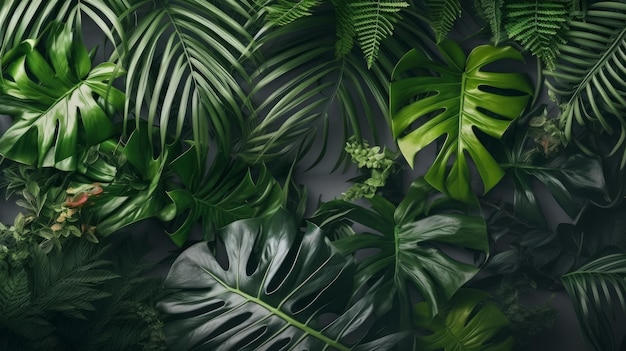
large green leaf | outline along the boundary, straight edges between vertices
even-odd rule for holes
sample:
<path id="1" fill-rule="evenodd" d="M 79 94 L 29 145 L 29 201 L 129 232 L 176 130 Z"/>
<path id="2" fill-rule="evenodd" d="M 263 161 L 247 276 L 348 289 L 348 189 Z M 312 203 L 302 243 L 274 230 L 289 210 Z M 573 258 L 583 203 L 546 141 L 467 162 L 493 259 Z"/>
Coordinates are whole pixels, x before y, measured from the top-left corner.
<path id="1" fill-rule="evenodd" d="M 572 140 L 584 148 L 589 146 L 577 137 L 576 126 L 583 126 L 592 132 L 603 131 L 609 134 L 618 134 L 619 138 L 615 145 L 615 149 L 623 145 L 626 138 L 626 122 L 623 117 L 626 110 L 626 79 L 626 68 L 623 63 L 626 46 L 626 4 L 619 1 L 602 1 L 590 5 L 583 19 L 570 22 L 570 29 L 566 34 L 567 43 L 559 46 L 559 53 L 556 70 L 544 72 L 550 79 L 546 82 L 551 94 L 562 105 L 561 121 L 567 140 Z M 622 161 L 622 168 L 626 162 L 626 153 Z"/>
<path id="2" fill-rule="evenodd" d="M 418 50 L 409 51 L 398 63 L 393 73 L 390 94 L 390 106 L 393 136 L 397 140 L 400 150 L 412 167 L 415 155 L 438 138 L 445 136 L 445 141 L 434 162 L 426 175 L 426 180 L 439 190 L 465 202 L 472 202 L 475 197 L 470 184 L 470 168 L 467 157 L 472 159 L 482 179 L 484 192 L 488 191 L 499 182 L 504 173 L 479 138 L 480 133 L 499 139 L 513 120 L 522 114 L 534 90 L 525 75 L 518 73 L 505 73 L 489 71 L 486 66 L 504 60 L 522 61 L 522 55 L 511 47 L 496 47 L 485 45 L 475 48 L 467 58 L 456 43 L 445 39 L 439 46 L 444 63 L 433 61 Z M 405 77 L 409 72 L 418 72 L 413 76 Z M 447 169 L 453 157 L 451 169 Z"/>
<path id="3" fill-rule="evenodd" d="M 626 293 L 626 254 L 611 254 L 599 258 L 590 262 L 573 272 L 564 275 L 561 279 L 566 290 L 571 299 L 578 318 L 581 331 L 589 348 L 593 350 L 616 350 L 613 329 L 615 322 L 613 318 L 618 306 L 623 314 L 626 309 L 625 297 Z"/>
<path id="4" fill-rule="evenodd" d="M 455 350 L 474 351 L 498 351 L 513 350 L 514 340 L 510 335 L 504 338 L 500 334 L 506 331 L 511 325 L 510 321 L 494 303 L 488 300 L 489 296 L 486 292 L 472 289 L 461 289 L 452 299 L 446 309 L 445 313 L 434 316 L 430 313 L 430 308 L 426 302 L 418 303 L 415 307 L 415 320 L 418 328 L 429 330 L 432 334 L 415 338 L 418 349 L 426 351 L 451 351 Z"/>
<path id="5" fill-rule="evenodd" d="M 382 274 L 392 284 L 385 298 L 398 296 L 402 311 L 410 310 L 410 303 L 407 291 L 411 285 L 429 302 L 434 314 L 455 294 L 457 290 L 477 273 L 479 269 L 472 264 L 466 263 L 449 256 L 438 244 L 450 245 L 459 249 L 468 249 L 486 253 L 489 248 L 484 218 L 458 213 L 451 213 L 450 210 L 462 207 L 458 202 L 446 197 L 433 199 L 433 189 L 422 179 L 418 179 L 411 186 L 404 200 L 396 207 L 381 197 L 376 196 L 369 200 L 372 208 L 368 209 L 342 200 L 337 200 L 324 204 L 316 214 L 317 220 L 321 222 L 323 227 L 332 228 L 333 222 L 349 220 L 367 227 L 363 233 L 342 238 L 332 242 L 343 254 L 350 254 L 363 249 L 377 249 L 374 253 L 359 262 L 355 280 L 360 285 Z"/>
<path id="6" fill-rule="evenodd" d="M 58 23 L 52 26 L 48 35 L 39 40 L 28 39 L 7 53 L 2 59 L 3 73 L 5 77 L 1 83 L 0 112 L 14 117 L 13 124 L 0 139 L 0 154 L 15 161 L 40 166 L 53 166 L 63 170 L 74 170 L 77 164 L 79 145 L 93 145 L 110 137 L 113 132 L 113 125 L 110 119 L 111 110 L 122 110 L 125 99 L 124 94 L 111 86 L 111 81 L 123 74 L 123 70 L 111 63 L 104 63 L 92 69 L 89 55 L 83 44 L 76 40 L 70 28 Z"/>
<path id="7" fill-rule="evenodd" d="M 159 302 L 160 309 L 167 315 L 165 330 L 168 343 L 172 350 L 240 350 L 244 349 L 319 350 L 325 349 L 348 350 L 388 350 L 401 336 L 392 335 L 358 346 L 364 335 L 351 333 L 360 328 L 367 332 L 366 322 L 376 308 L 369 299 L 363 299 L 344 311 L 347 299 L 352 292 L 351 276 L 354 271 L 353 263 L 335 250 L 318 228 L 310 225 L 304 235 L 299 234 L 298 226 L 286 212 L 281 210 L 271 216 L 234 222 L 216 233 L 224 248 L 220 249 L 216 243 L 198 243 L 182 253 L 171 267 L 165 285 L 172 293 Z M 325 326 L 319 317 L 329 312 L 342 313 L 339 317 Z"/>

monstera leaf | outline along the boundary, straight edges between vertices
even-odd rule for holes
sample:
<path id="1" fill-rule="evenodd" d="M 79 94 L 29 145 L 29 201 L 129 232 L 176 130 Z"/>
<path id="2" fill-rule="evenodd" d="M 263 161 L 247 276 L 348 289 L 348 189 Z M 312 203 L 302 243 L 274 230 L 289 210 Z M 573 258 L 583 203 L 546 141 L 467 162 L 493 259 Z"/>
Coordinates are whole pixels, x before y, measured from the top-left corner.
<path id="1" fill-rule="evenodd" d="M 415 307 L 415 322 L 418 328 L 429 330 L 432 334 L 415 338 L 418 349 L 425 351 L 441 350 L 446 351 L 458 350 L 473 351 L 499 351 L 512 350 L 514 342 L 511 336 L 505 338 L 499 337 L 501 332 L 505 332 L 510 327 L 511 323 L 501 310 L 492 302 L 488 301 L 489 295 L 483 291 L 471 289 L 462 289 L 453 297 L 444 313 L 433 317 L 426 302 L 418 303 Z"/>
<path id="2" fill-rule="evenodd" d="M 282 209 L 273 215 L 255 219 L 237 221 L 221 229 L 216 235 L 223 244 L 223 250 L 214 242 L 197 244 L 183 252 L 173 264 L 164 283 L 172 292 L 157 304 L 166 315 L 165 328 L 167 342 L 172 350 L 320 350 L 324 349 L 347 350 L 381 350 L 391 348 L 403 335 L 390 335 L 359 345 L 364 335 L 354 335 L 354 331 L 360 329 L 366 331 L 365 323 L 373 314 L 374 306 L 367 296 L 346 309 L 346 300 L 350 296 L 354 269 L 353 263 L 335 250 L 317 227 L 310 225 L 302 236 L 293 218 Z M 333 312 L 341 313 L 335 320 L 326 325 L 321 323 L 319 316 Z"/>
<path id="3" fill-rule="evenodd" d="M 488 252 L 488 241 L 484 218 L 465 214 L 445 212 L 445 208 L 452 209 L 460 207 L 458 201 L 445 197 L 432 200 L 433 188 L 422 179 L 418 179 L 412 185 L 403 201 L 396 207 L 378 195 L 370 199 L 371 210 L 342 200 L 338 200 L 324 204 L 316 214 L 316 218 L 322 222 L 323 227 L 333 227 L 334 219 L 349 220 L 360 224 L 374 231 L 344 237 L 332 243 L 343 253 L 348 254 L 364 249 L 376 249 L 376 252 L 359 262 L 355 279 L 358 286 L 382 274 L 393 284 L 384 299 L 397 295 L 401 304 L 400 311 L 410 311 L 410 300 L 407 294 L 408 287 L 412 285 L 430 303 L 433 314 L 453 296 L 459 288 L 479 271 L 476 266 L 455 259 L 439 248 L 436 244 L 445 244 L 461 249 L 468 249 L 483 252 Z"/>
<path id="4" fill-rule="evenodd" d="M 470 184 L 470 169 L 467 157 L 472 159 L 482 180 L 485 193 L 499 182 L 504 173 L 480 140 L 479 135 L 483 133 L 494 138 L 500 138 L 513 120 L 521 115 L 534 91 L 526 76 L 518 73 L 504 73 L 488 71 L 485 67 L 502 60 L 522 61 L 522 55 L 511 47 L 496 47 L 485 45 L 475 48 L 467 58 L 456 43 L 445 39 L 439 46 L 444 63 L 434 62 L 419 50 L 409 51 L 398 63 L 393 72 L 390 94 L 390 108 L 393 134 L 398 143 L 400 150 L 412 167 L 415 155 L 438 138 L 445 136 L 445 140 L 433 164 L 426 175 L 426 180 L 436 188 L 454 198 L 467 202 L 473 202 L 475 197 Z M 416 76 L 406 77 L 409 72 L 417 72 Z M 447 165 L 456 156 L 449 171 Z"/>
<path id="5" fill-rule="evenodd" d="M 78 145 L 94 145 L 111 136 L 113 132 L 113 125 L 110 119 L 111 110 L 122 110 L 125 99 L 124 94 L 110 85 L 111 81 L 125 73 L 113 63 L 104 63 L 92 69 L 89 55 L 84 45 L 77 40 L 69 27 L 57 23 L 51 26 L 50 32 L 39 41 L 31 39 L 25 41 L 7 53 L 2 59 L 3 79 L 1 85 L 0 112 L 14 117 L 13 124 L 0 139 L 0 155 L 22 163 L 56 167 L 62 170 L 76 170 L 79 153 Z"/>

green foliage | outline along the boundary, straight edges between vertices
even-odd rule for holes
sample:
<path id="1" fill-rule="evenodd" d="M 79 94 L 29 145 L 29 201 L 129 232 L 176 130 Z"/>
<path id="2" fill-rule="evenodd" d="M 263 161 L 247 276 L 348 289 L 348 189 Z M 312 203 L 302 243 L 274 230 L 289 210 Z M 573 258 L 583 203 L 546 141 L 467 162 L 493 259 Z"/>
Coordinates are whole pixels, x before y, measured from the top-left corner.
<path id="1" fill-rule="evenodd" d="M 438 44 L 445 40 L 448 33 L 454 24 L 454 23 L 461 15 L 462 10 L 459 0 L 426 0 L 425 2 L 429 10 L 433 28 L 436 34 L 437 42 Z"/>
<path id="2" fill-rule="evenodd" d="M 480 351 L 499 351 L 512 350 L 514 339 L 509 335 L 501 335 L 510 329 L 511 323 L 503 313 L 493 302 L 489 301 L 490 297 L 486 292 L 472 289 L 462 289 L 451 299 L 445 310 L 436 315 L 432 315 L 430 306 L 425 302 L 418 303 L 415 307 L 415 321 L 417 326 L 432 332 L 432 334 L 415 338 L 419 350 L 431 351 L 438 350 L 448 351 L 457 350 Z"/>
<path id="3" fill-rule="evenodd" d="M 13 125 L 0 137 L 0 154 L 5 157 L 23 163 L 49 167 L 56 167 L 62 170 L 75 170 L 78 159 L 79 145 L 93 145 L 111 136 L 113 132 L 113 125 L 110 119 L 112 110 L 122 110 L 124 103 L 124 94 L 111 86 L 111 81 L 123 74 L 123 70 L 112 63 L 103 63 L 92 69 L 89 55 L 83 44 L 75 38 L 70 27 L 55 23 L 47 34 L 38 40 L 28 39 L 6 53 L 2 58 L 4 78 L 0 85 L 0 112 L 14 117 Z"/>
<path id="4" fill-rule="evenodd" d="M 344 258 L 325 238 L 319 228 L 310 225 L 302 236 L 295 222 L 285 211 L 279 211 L 272 215 L 257 219 L 237 221 L 219 230 L 216 236 L 224 245 L 223 252 L 212 243 L 198 243 L 182 253 L 170 270 L 164 286 L 172 291 L 158 305 L 167 316 L 165 327 L 169 347 L 173 350 L 214 350 L 218 348 L 225 350 L 237 350 L 257 347 L 311 349 L 333 348 L 339 350 L 369 350 L 388 349 L 404 335 L 393 335 L 361 344 L 366 332 L 355 336 L 351 332 L 362 327 L 367 328 L 366 322 L 377 310 L 368 294 L 353 305 L 347 305 L 354 268 L 352 260 Z M 324 328 L 318 318 L 323 314 L 334 312 L 340 315 Z M 226 263 L 219 262 L 217 256 L 226 257 Z"/>
<path id="5" fill-rule="evenodd" d="M 399 18 L 398 14 L 400 10 L 409 6 L 407 2 L 403 1 L 385 0 L 360 0 L 349 4 L 353 9 L 352 15 L 353 27 L 360 47 L 363 52 L 368 68 L 371 68 L 378 55 L 381 42 L 387 37 L 392 35 L 394 29 L 393 25 Z"/>
<path id="6" fill-rule="evenodd" d="M 624 95 L 626 91 L 626 83 L 623 78 L 626 70 L 623 64 L 623 53 L 626 47 L 626 3 L 614 1 L 593 3 L 582 20 L 571 21 L 569 30 L 565 36 L 569 43 L 559 46 L 560 52 L 556 70 L 544 72 L 550 78 L 546 83 L 552 96 L 561 106 L 561 123 L 567 141 L 573 141 L 585 150 L 585 142 L 575 132 L 578 125 L 595 134 L 603 133 L 616 134 L 620 137 L 614 146 L 614 152 L 621 146 L 626 138 L 626 129 L 623 117 L 626 106 Z M 626 158 L 622 158 L 622 168 L 626 162 Z"/>
<path id="7" fill-rule="evenodd" d="M 620 307 L 622 312 L 626 310 L 624 299 L 626 292 L 626 254 L 609 254 L 598 258 L 563 276 L 561 280 L 567 292 L 571 299 L 580 324 L 581 331 L 588 347 L 593 350 L 612 350 L 616 349 L 613 331 L 612 317 L 616 308 Z"/>
<path id="8" fill-rule="evenodd" d="M 277 0 L 275 4 L 267 5 L 265 8 L 268 14 L 267 17 L 267 21 L 271 24 L 280 26 L 285 25 L 298 19 L 305 16 L 310 16 L 312 13 L 312 9 L 321 4 L 321 0 Z"/>
<path id="9" fill-rule="evenodd" d="M 481 1 L 475 5 L 481 12 L 482 17 L 489 22 L 490 28 L 493 36 L 492 40 L 496 46 L 503 40 L 504 36 L 503 26 L 502 23 L 505 18 L 503 14 L 503 10 L 504 0 L 479 0 Z"/>
<path id="10" fill-rule="evenodd" d="M 558 203 L 572 219 L 576 218 L 583 207 L 590 201 L 605 202 L 608 197 L 603 167 L 601 159 L 574 152 L 570 149 L 561 151 L 556 155 L 552 155 L 561 144 L 560 133 L 552 123 L 547 120 L 545 115 L 539 115 L 519 124 L 506 135 L 504 148 L 506 161 L 500 165 L 513 178 L 515 215 L 538 224 L 545 224 L 545 220 L 540 208 L 537 195 L 533 185 L 533 179 L 536 179 L 546 187 Z M 529 140 L 535 141 L 535 146 L 529 150 L 528 145 Z"/>
<path id="11" fill-rule="evenodd" d="M 367 200 L 371 205 L 371 209 L 341 200 L 337 200 L 323 204 L 315 214 L 314 221 L 329 230 L 349 232 L 346 226 L 354 222 L 366 227 L 363 233 L 346 236 L 332 242 L 341 253 L 352 254 L 360 250 L 370 248 L 380 250 L 359 262 L 355 277 L 356 285 L 360 286 L 382 275 L 388 286 L 379 304 L 396 297 L 399 299 L 401 314 L 411 309 L 407 292 L 409 286 L 415 287 L 425 300 L 429 302 L 433 315 L 456 293 L 459 288 L 473 277 L 479 271 L 476 266 L 449 257 L 437 244 L 447 244 L 459 249 L 467 249 L 485 253 L 489 250 L 484 219 L 480 217 L 458 213 L 450 209 L 463 209 L 463 205 L 456 201 L 447 197 L 433 197 L 437 193 L 422 179 L 417 179 L 411 186 L 404 199 L 397 207 L 380 196 L 375 196 Z"/>
<path id="12" fill-rule="evenodd" d="M 415 155 L 440 137 L 445 137 L 443 145 L 425 177 L 427 181 L 439 190 L 467 203 L 474 202 L 475 196 L 470 184 L 468 157 L 472 159 L 477 168 L 483 183 L 483 192 L 487 192 L 499 182 L 504 173 L 478 137 L 478 131 L 496 139 L 500 139 L 511 122 L 522 114 L 533 92 L 533 88 L 525 75 L 518 73 L 502 73 L 485 70 L 486 65 L 506 59 L 521 61 L 522 55 L 511 47 L 496 47 L 485 45 L 475 48 L 467 58 L 459 46 L 454 42 L 447 40 L 438 45 L 444 62 L 431 61 L 423 52 L 416 50 L 409 51 L 398 63 L 393 73 L 390 91 L 390 110 L 393 135 L 409 165 L 413 166 Z M 452 167 L 447 166 L 454 156 Z M 414 122 L 422 122 L 416 128 Z M 410 72 L 418 73 L 407 77 Z"/>
<path id="13" fill-rule="evenodd" d="M 395 165 L 394 161 L 396 156 L 386 149 L 381 151 L 379 146 L 370 147 L 366 141 L 360 143 L 353 138 L 351 138 L 346 145 L 345 150 L 351 157 L 353 163 L 357 164 L 358 168 L 369 170 L 369 177 L 352 185 L 346 192 L 342 194 L 344 200 L 351 201 L 364 197 L 368 198 L 372 198 L 376 193 L 379 188 L 384 186 Z"/>
<path id="14" fill-rule="evenodd" d="M 510 3 L 506 4 L 506 18 L 504 22 L 504 26 L 509 37 L 510 38 L 521 43 L 524 48 L 543 60 L 549 70 L 555 69 L 555 61 L 559 53 L 558 45 L 565 43 L 564 32 L 568 29 L 567 25 L 571 12 L 570 1 L 556 0 L 550 1 L 530 1 L 522 3 Z"/>

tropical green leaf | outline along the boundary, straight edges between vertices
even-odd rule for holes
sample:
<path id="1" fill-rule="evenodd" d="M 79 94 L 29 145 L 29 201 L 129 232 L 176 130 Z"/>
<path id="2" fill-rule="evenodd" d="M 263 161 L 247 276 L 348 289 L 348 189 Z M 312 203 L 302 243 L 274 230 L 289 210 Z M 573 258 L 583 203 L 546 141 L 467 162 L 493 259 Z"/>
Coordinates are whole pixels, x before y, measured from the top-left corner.
<path id="1" fill-rule="evenodd" d="M 505 35 L 504 34 L 502 21 L 504 18 L 503 11 L 504 0 L 481 0 L 477 4 L 481 13 L 482 17 L 489 22 L 490 28 L 493 35 L 493 41 L 495 45 L 498 45 Z"/>
<path id="2" fill-rule="evenodd" d="M 392 35 L 394 29 L 393 24 L 398 21 L 401 9 L 409 7 L 409 4 L 405 1 L 383 0 L 362 0 L 358 1 L 350 2 L 349 6 L 352 7 L 352 15 L 353 27 L 358 41 L 367 63 L 368 68 L 371 68 L 378 55 L 381 42 L 387 37 Z"/>
<path id="3" fill-rule="evenodd" d="M 130 11 L 125 12 L 128 18 L 139 18 L 128 30 L 128 50 L 121 56 L 128 73 L 125 90 L 129 93 L 125 108 L 125 116 L 127 120 L 135 118 L 137 129 L 142 118 L 146 118 L 149 126 L 159 125 L 160 131 L 160 145 L 163 150 L 170 137 L 181 138 L 185 122 L 190 128 L 200 156 L 206 151 L 211 135 L 215 138 L 224 152 L 231 150 L 230 141 L 244 125 L 242 114 L 245 95 L 238 79 L 248 80 L 247 75 L 241 63 L 250 53 L 251 34 L 243 26 L 250 18 L 248 11 L 251 5 L 246 1 L 235 0 L 215 2 L 207 0 L 142 0 L 134 3 Z"/>
<path id="4" fill-rule="evenodd" d="M 371 210 L 342 200 L 337 200 L 323 204 L 316 213 L 316 221 L 324 227 L 332 228 L 337 220 L 354 222 L 366 227 L 363 233 L 344 237 L 332 242 L 341 253 L 350 254 L 363 249 L 376 248 L 376 252 L 359 262 L 355 279 L 357 285 L 361 285 L 382 274 L 386 277 L 391 285 L 384 299 L 398 296 L 400 303 L 400 311 L 410 310 L 410 303 L 407 294 L 409 286 L 413 286 L 430 303 L 434 315 L 455 294 L 457 290 L 478 272 L 477 267 L 449 256 L 436 244 L 445 244 L 461 249 L 467 249 L 487 253 L 489 249 L 484 218 L 450 211 L 456 208 L 464 208 L 463 204 L 447 197 L 433 199 L 434 189 L 422 179 L 417 179 L 411 186 L 404 200 L 396 207 L 378 195 L 370 199 Z"/>
<path id="5" fill-rule="evenodd" d="M 0 57 L 4 56 L 6 50 L 17 46 L 24 40 L 41 37 L 48 28 L 50 24 L 56 21 L 67 24 L 76 31 L 77 39 L 82 39 L 80 30 L 85 16 L 97 27 L 108 41 L 114 45 L 113 50 L 117 45 L 126 43 L 124 28 L 118 19 L 117 13 L 122 11 L 116 6 L 121 1 L 115 0 L 106 1 L 98 0 L 5 0 L 0 5 Z"/>
<path id="6" fill-rule="evenodd" d="M 590 349 L 598 351 L 605 350 L 615 350 L 616 348 L 613 332 L 613 317 L 617 308 L 621 308 L 622 314 L 626 309 L 625 297 L 626 291 L 626 254 L 609 254 L 589 262 L 575 271 L 564 275 L 561 280 L 573 304 L 585 342 Z"/>
<path id="7" fill-rule="evenodd" d="M 546 71 L 545 75 L 551 78 L 546 83 L 552 95 L 562 105 L 561 122 L 567 141 L 574 141 L 585 150 L 584 142 L 576 137 L 575 128 L 581 126 L 595 133 L 599 131 L 619 135 L 614 151 L 624 144 L 626 137 L 626 123 L 623 118 L 626 107 L 626 81 L 624 77 L 626 69 L 623 64 L 626 47 L 626 4 L 618 1 L 592 3 L 582 20 L 571 21 L 569 25 L 570 29 L 565 36 L 569 43 L 559 46 L 560 55 L 554 71 Z M 622 158 L 622 168 L 626 162 L 626 158 Z"/>
<path id="8" fill-rule="evenodd" d="M 113 125 L 110 119 L 111 110 L 122 110 L 125 98 L 123 93 L 111 86 L 111 81 L 123 74 L 123 70 L 111 63 L 104 63 L 92 69 L 90 58 L 84 45 L 76 39 L 70 28 L 58 23 L 52 26 L 48 35 L 39 40 L 28 39 L 5 54 L 2 60 L 5 78 L 1 83 L 0 112 L 14 117 L 13 125 L 0 137 L 0 154 L 15 161 L 40 166 L 53 166 L 63 170 L 74 170 L 77 164 L 80 145 L 91 145 L 99 143 L 112 135 Z"/>
<path id="9" fill-rule="evenodd" d="M 167 315 L 165 328 L 168 344 L 172 350 L 234 350 L 249 349 L 318 350 L 332 348 L 338 350 L 369 350 L 388 349 L 403 336 L 393 335 L 358 346 L 365 333 L 351 334 L 360 328 L 367 332 L 365 323 L 376 308 L 366 297 L 344 311 L 352 286 L 353 263 L 335 250 L 318 228 L 309 225 L 303 236 L 299 234 L 298 226 L 285 211 L 278 211 L 271 216 L 235 222 L 221 229 L 216 235 L 225 248 L 221 250 L 214 243 L 198 243 L 182 253 L 171 267 L 164 285 L 173 292 L 159 302 L 160 309 Z M 336 319 L 325 326 L 319 319 L 320 315 L 333 312 L 341 313 Z"/>
<path id="10" fill-rule="evenodd" d="M 294 21 L 302 17 L 311 15 L 314 8 L 321 4 L 321 0 L 276 0 L 275 4 L 266 5 L 266 9 L 268 13 L 267 18 L 268 22 L 274 25 L 282 26 Z"/>
<path id="11" fill-rule="evenodd" d="M 168 166 L 182 181 L 183 188 L 167 191 L 168 195 L 174 204 L 176 215 L 182 215 L 184 221 L 170 235 L 171 239 L 181 247 L 184 243 L 192 228 L 200 220 L 202 220 L 204 234 L 214 233 L 217 229 L 237 220 L 256 217 L 276 211 L 282 206 L 283 195 L 281 187 L 268 171 L 264 165 L 256 172 L 241 161 L 226 159 L 221 154 L 217 156 L 210 168 L 197 166 L 195 148 L 191 147 Z M 205 237 L 206 241 L 214 238 Z"/>
<path id="12" fill-rule="evenodd" d="M 559 53 L 558 44 L 565 44 L 564 32 L 568 29 L 567 25 L 572 12 L 568 2 L 562 0 L 542 1 L 535 0 L 521 3 L 506 3 L 506 14 L 504 26 L 509 37 L 521 43 L 524 48 L 543 60 L 546 65 L 547 69 L 552 70 L 555 68 L 555 61 Z"/>
<path id="13" fill-rule="evenodd" d="M 368 139 L 377 143 L 378 138 L 376 116 L 388 112 L 388 78 L 395 62 L 412 46 L 421 47 L 424 42 L 431 42 L 420 25 L 424 23 L 423 18 L 409 9 L 402 12 L 402 20 L 397 23 L 395 31 L 399 37 L 392 37 L 381 43 L 378 60 L 369 70 L 361 55 L 353 50 L 337 59 L 336 17 L 332 9 L 322 6 L 314 16 L 306 17 L 267 32 L 258 39 L 263 62 L 253 74 L 253 87 L 250 97 L 255 107 L 252 115 L 250 130 L 244 138 L 239 155 L 249 162 L 280 160 L 295 158 L 299 160 L 313 148 L 320 157 L 334 140 L 341 149 L 350 136 L 356 135 L 358 141 L 366 137 L 368 132 L 374 136 Z"/>
<path id="14" fill-rule="evenodd" d="M 461 16 L 462 9 L 459 0 L 425 0 L 426 4 L 428 7 L 433 29 L 435 31 L 438 44 L 445 40 L 445 38 L 457 19 Z"/>
<path id="15" fill-rule="evenodd" d="M 485 45 L 475 48 L 467 58 L 456 43 L 445 39 L 439 46 L 444 63 L 434 62 L 418 50 L 409 51 L 398 63 L 393 73 L 390 94 L 390 108 L 393 135 L 409 165 L 413 166 L 415 155 L 438 138 L 445 136 L 445 140 L 433 164 L 426 174 L 426 180 L 437 189 L 465 202 L 473 202 L 475 197 L 470 184 L 470 170 L 467 157 L 472 159 L 483 182 L 483 191 L 487 192 L 499 182 L 504 173 L 479 138 L 479 132 L 494 138 L 500 138 L 511 122 L 522 114 L 534 90 L 525 75 L 518 73 L 505 73 L 489 71 L 484 67 L 504 59 L 522 61 L 522 55 L 511 47 L 496 47 Z M 419 74 L 405 78 L 407 73 L 416 70 Z M 454 156 L 452 167 L 448 170 L 448 165 Z M 414 122 L 421 122 L 419 126 L 413 127 Z"/>
<path id="16" fill-rule="evenodd" d="M 415 322 L 418 327 L 432 332 L 432 334 L 415 338 L 419 350 L 432 351 L 438 350 L 447 351 L 457 350 L 476 351 L 504 351 L 513 349 L 514 341 L 510 335 L 505 338 L 499 334 L 504 333 L 511 327 L 511 323 L 501 310 L 491 301 L 488 293 L 479 290 L 471 289 L 461 289 L 451 300 L 443 313 L 433 316 L 427 302 L 418 303 L 415 307 Z"/>

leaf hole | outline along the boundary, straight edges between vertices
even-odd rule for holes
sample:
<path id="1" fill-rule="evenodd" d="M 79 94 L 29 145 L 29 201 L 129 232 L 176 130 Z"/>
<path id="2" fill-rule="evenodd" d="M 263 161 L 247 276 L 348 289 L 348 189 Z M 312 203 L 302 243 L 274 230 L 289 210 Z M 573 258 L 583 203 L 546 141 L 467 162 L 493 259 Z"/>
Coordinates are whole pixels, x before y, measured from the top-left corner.
<path id="1" fill-rule="evenodd" d="M 242 324 L 252 316 L 252 312 L 247 312 L 240 314 L 231 318 L 223 324 L 214 330 L 204 340 L 210 340 L 218 336 L 234 329 L 242 326 Z M 197 311 L 195 315 L 198 315 Z"/>
<path id="2" fill-rule="evenodd" d="M 256 329 L 247 335 L 246 335 L 240 340 L 231 348 L 234 350 L 243 350 L 248 348 L 246 347 L 251 347 L 254 342 L 258 340 L 262 335 L 266 333 L 267 329 L 268 329 L 266 325 Z"/>
<path id="3" fill-rule="evenodd" d="M 269 351 L 279 351 L 283 350 L 284 347 L 288 345 L 291 340 L 291 338 L 285 338 L 277 341 L 268 347 L 270 348 L 266 349 Z"/>
<path id="4" fill-rule="evenodd" d="M 176 318 L 180 320 L 185 320 L 201 315 L 207 314 L 221 308 L 225 306 L 225 301 L 217 301 L 219 302 L 212 303 L 202 307 L 196 308 L 190 311 L 176 314 Z"/>
<path id="5" fill-rule="evenodd" d="M 516 89 L 508 89 L 496 87 L 488 85 L 479 85 L 478 88 L 481 91 L 487 93 L 494 94 L 502 96 L 508 96 L 515 97 L 524 96 L 528 95 L 524 92 Z"/>
<path id="6" fill-rule="evenodd" d="M 280 288 L 287 279 L 292 270 L 294 265 L 297 258 L 300 253 L 300 247 L 302 240 L 302 234 L 300 234 L 294 241 L 287 255 L 283 261 L 280 267 L 265 289 L 265 293 L 269 295 L 273 293 Z"/>

